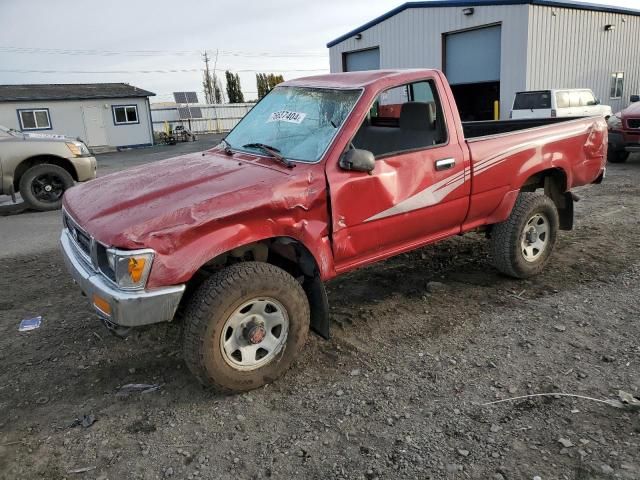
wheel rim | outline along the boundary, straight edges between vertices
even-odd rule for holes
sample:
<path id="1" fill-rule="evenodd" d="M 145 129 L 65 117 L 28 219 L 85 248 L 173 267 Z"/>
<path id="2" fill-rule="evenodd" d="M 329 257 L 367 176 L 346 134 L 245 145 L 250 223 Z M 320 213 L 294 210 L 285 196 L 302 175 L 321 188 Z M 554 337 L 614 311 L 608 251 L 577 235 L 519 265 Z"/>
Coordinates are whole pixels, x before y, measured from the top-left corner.
<path id="1" fill-rule="evenodd" d="M 226 363 L 233 368 L 239 370 L 252 370 L 262 367 L 271 361 L 285 347 L 289 326 L 289 318 L 285 307 L 275 299 L 268 297 L 258 297 L 245 302 L 235 310 L 225 323 L 220 338 L 220 345 L 223 357 Z"/>
<path id="2" fill-rule="evenodd" d="M 64 193 L 64 182 L 62 178 L 55 174 L 51 173 L 45 173 L 35 177 L 31 184 L 31 189 L 32 193 L 37 200 L 44 202 L 58 202 Z"/>
<path id="3" fill-rule="evenodd" d="M 541 213 L 535 213 L 527 222 L 523 231 L 521 239 L 521 252 L 524 259 L 528 262 L 534 262 L 544 253 L 548 245 L 549 227 L 549 222 L 547 217 Z"/>

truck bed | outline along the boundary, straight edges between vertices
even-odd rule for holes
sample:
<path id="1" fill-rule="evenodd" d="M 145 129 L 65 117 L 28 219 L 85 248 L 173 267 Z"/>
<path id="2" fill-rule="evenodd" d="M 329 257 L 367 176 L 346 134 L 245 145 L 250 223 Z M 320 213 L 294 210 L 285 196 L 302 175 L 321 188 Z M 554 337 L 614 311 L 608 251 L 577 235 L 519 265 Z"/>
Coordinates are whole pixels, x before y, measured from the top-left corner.
<path id="1" fill-rule="evenodd" d="M 575 120 L 582 117 L 562 117 L 558 118 L 548 118 L 526 119 L 491 121 L 462 122 L 463 130 L 466 139 L 469 139 L 506 133 L 548 125 Z"/>

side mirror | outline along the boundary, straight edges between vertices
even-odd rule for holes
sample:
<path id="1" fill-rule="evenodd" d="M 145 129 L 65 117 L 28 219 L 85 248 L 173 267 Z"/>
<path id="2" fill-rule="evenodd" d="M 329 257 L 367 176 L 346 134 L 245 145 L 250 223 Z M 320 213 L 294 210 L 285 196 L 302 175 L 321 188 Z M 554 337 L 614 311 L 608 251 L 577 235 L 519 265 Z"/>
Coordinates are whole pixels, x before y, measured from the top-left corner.
<path id="1" fill-rule="evenodd" d="M 375 167 L 375 158 L 372 152 L 361 149 L 349 149 L 341 156 L 339 164 L 342 169 L 351 171 L 355 171 L 371 173 Z"/>
<path id="2" fill-rule="evenodd" d="M 630 102 L 635 103 L 640 101 L 640 95 L 631 95 L 630 98 Z"/>

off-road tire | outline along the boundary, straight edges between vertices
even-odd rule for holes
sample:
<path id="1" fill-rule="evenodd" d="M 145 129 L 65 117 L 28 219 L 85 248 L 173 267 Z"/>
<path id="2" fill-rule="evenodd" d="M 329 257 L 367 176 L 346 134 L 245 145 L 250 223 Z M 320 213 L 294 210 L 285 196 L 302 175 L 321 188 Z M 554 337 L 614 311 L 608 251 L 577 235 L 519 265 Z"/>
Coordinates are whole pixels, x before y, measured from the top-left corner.
<path id="1" fill-rule="evenodd" d="M 233 393 L 251 390 L 272 382 L 282 375 L 289 368 L 304 345 L 309 331 L 310 313 L 309 305 L 305 292 L 295 278 L 280 268 L 270 264 L 257 262 L 244 262 L 227 267 L 212 275 L 200 285 L 187 305 L 184 314 L 183 356 L 189 369 L 203 385 L 212 387 L 224 393 Z M 285 344 L 275 358 L 268 363 L 254 370 L 245 371 L 234 368 L 225 361 L 220 343 L 223 328 L 230 315 L 247 300 L 261 296 L 275 298 L 285 307 L 289 320 L 288 333 Z"/>
<path id="2" fill-rule="evenodd" d="M 34 166 L 28 169 L 22 176 L 19 183 L 20 194 L 27 205 L 32 209 L 42 211 L 58 210 L 62 204 L 63 193 L 74 185 L 74 180 L 70 173 L 58 165 L 43 163 Z M 62 194 L 54 201 L 45 201 L 37 197 L 34 191 L 34 181 L 44 175 L 52 176 L 58 179 L 62 186 Z"/>
<path id="3" fill-rule="evenodd" d="M 607 161 L 611 163 L 622 163 L 626 162 L 629 156 L 629 152 L 622 150 L 614 150 L 609 148 L 607 152 Z"/>
<path id="4" fill-rule="evenodd" d="M 558 211 L 553 201 L 547 195 L 525 192 L 521 192 L 508 219 L 504 222 L 494 225 L 491 234 L 491 240 L 490 251 L 493 265 L 504 274 L 516 278 L 526 278 L 540 273 L 549 259 L 556 241 L 559 224 Z M 530 262 L 525 259 L 522 252 L 521 244 L 527 222 L 536 214 L 542 214 L 548 219 L 549 227 L 548 231 L 547 244 L 540 256 L 534 261 Z"/>

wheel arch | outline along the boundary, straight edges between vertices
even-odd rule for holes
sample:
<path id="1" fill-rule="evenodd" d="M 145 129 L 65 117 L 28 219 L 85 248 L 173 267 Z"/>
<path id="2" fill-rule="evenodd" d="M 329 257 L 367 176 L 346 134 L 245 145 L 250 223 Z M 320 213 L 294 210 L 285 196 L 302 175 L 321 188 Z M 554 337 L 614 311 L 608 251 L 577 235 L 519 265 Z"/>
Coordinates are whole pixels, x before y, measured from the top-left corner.
<path id="1" fill-rule="evenodd" d="M 28 158 L 19 163 L 14 170 L 13 179 L 14 190 L 19 191 L 19 184 L 22 177 L 31 167 L 41 164 L 53 164 L 59 166 L 67 171 L 72 177 L 74 181 L 78 181 L 78 175 L 71 161 L 65 158 L 49 154 L 43 155 L 36 155 Z"/>
<path id="2" fill-rule="evenodd" d="M 188 302 L 192 294 L 206 278 L 215 272 L 230 265 L 246 261 L 253 261 L 269 263 L 285 270 L 300 282 L 307 296 L 311 311 L 311 329 L 324 338 L 329 338 L 329 315 L 327 294 L 322 279 L 323 274 L 322 265 L 318 260 L 311 249 L 300 240 L 290 236 L 283 235 L 264 238 L 246 243 L 216 255 L 198 268 L 187 283 L 187 289 L 181 303 Z"/>

